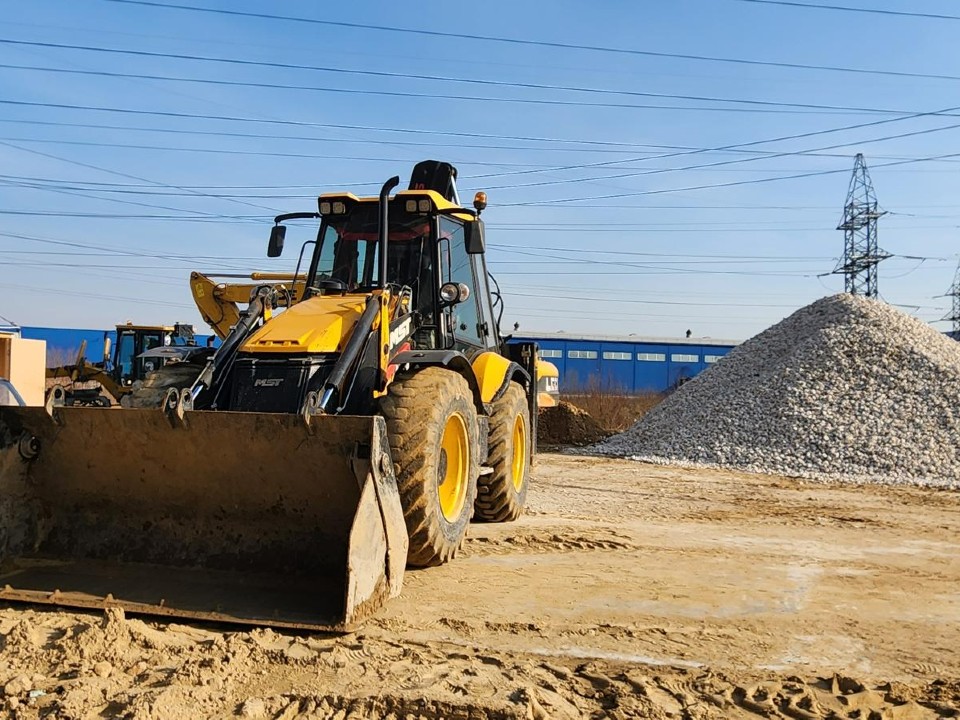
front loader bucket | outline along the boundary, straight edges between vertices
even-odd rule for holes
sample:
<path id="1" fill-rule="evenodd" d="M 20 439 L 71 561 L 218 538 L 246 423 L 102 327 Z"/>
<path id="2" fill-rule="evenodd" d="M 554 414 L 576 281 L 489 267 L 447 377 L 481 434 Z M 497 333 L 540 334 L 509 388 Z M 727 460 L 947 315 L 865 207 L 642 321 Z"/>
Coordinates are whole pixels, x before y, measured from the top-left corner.
<path id="1" fill-rule="evenodd" d="M 180 413 L 154 410 L 71 407 L 2 408 L 0 419 L 0 600 L 95 608 L 118 606 L 141 613 L 283 627 L 350 631 L 400 590 L 407 553 L 407 537 L 382 418 L 191 411 Z"/>

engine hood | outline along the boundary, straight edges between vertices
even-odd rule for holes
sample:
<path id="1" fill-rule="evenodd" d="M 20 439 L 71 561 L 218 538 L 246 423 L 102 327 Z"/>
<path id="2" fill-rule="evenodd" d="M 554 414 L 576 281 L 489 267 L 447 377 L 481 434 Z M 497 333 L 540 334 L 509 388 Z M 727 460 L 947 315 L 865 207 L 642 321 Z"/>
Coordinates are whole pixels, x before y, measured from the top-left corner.
<path id="1" fill-rule="evenodd" d="M 338 352 L 342 350 L 366 305 L 367 295 L 315 296 L 294 305 L 288 309 L 275 315 L 248 339 L 241 349 L 246 353 L 315 353 Z"/>

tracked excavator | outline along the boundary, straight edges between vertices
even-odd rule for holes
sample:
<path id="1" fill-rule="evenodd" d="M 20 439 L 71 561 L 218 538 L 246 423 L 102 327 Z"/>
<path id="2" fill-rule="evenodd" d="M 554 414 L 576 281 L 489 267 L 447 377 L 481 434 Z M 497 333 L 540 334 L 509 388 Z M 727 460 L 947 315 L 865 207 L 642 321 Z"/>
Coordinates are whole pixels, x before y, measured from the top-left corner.
<path id="1" fill-rule="evenodd" d="M 294 273 L 255 276 L 242 290 L 195 275 L 191 282 L 201 310 L 224 340 L 183 385 L 169 384 L 160 398 L 119 410 L 84 407 L 0 408 L 0 600 L 98 608 L 115 605 L 144 614 L 350 632 L 401 590 L 405 568 L 443 564 L 458 554 L 470 520 L 511 521 L 522 512 L 535 448 L 537 403 L 535 344 L 504 344 L 485 262 L 484 193 L 478 193 L 471 209 L 460 205 L 452 165 L 428 160 L 415 166 L 408 189 L 392 194 L 400 178 L 387 180 L 377 197 L 358 197 L 346 191 L 320 195 L 316 211 L 278 215 L 269 240 L 268 257 L 281 256 L 289 222 L 317 222 L 317 235 L 302 246 Z M 230 299 L 246 291 L 245 308 Z"/>

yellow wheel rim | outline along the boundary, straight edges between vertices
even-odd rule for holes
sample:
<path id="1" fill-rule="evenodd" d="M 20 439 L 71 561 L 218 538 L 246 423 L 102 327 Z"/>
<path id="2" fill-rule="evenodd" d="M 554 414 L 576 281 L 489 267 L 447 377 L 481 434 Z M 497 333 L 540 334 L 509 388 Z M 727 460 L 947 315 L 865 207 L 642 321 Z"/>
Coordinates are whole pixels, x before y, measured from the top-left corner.
<path id="1" fill-rule="evenodd" d="M 526 425 L 522 414 L 518 414 L 515 420 L 513 431 L 513 456 L 511 470 L 513 486 L 518 492 L 522 489 L 526 464 L 527 443 L 526 440 Z"/>
<path id="2" fill-rule="evenodd" d="M 447 521 L 455 522 L 462 512 L 466 498 L 470 463 L 469 446 L 466 423 L 460 413 L 455 413 L 447 419 L 441 441 L 441 460 L 438 472 L 438 498 L 442 514 Z"/>

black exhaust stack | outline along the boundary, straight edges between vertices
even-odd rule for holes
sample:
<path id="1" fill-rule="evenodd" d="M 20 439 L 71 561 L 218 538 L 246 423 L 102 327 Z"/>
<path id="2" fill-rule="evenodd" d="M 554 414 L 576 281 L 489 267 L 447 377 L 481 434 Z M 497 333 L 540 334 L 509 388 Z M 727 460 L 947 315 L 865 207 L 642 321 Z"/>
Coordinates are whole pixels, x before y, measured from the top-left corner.
<path id="1" fill-rule="evenodd" d="M 319 413 L 329 413 L 337 410 L 333 403 L 341 404 L 345 398 L 344 390 L 348 377 L 352 376 L 380 309 L 379 302 L 383 302 L 384 294 L 378 303 L 376 297 L 369 298 L 367 305 L 354 327 L 350 338 L 320 391 L 317 409 Z M 398 175 L 385 182 L 379 193 L 379 223 L 378 234 L 380 258 L 380 287 L 385 290 L 388 267 L 387 260 L 389 233 L 389 193 L 401 183 Z"/>

